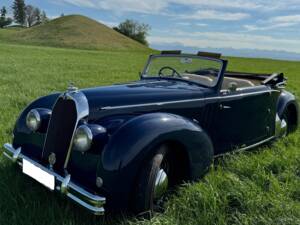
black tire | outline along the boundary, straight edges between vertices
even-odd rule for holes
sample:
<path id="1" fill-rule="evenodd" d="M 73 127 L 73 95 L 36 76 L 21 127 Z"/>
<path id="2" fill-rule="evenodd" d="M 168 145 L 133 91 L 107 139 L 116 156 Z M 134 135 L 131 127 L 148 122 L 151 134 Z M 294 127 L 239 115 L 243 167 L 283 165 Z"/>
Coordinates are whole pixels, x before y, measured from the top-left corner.
<path id="1" fill-rule="evenodd" d="M 166 146 L 160 146 L 154 155 L 145 165 L 140 172 L 137 183 L 136 191 L 133 204 L 135 214 L 143 215 L 145 217 L 151 217 L 154 212 L 158 211 L 158 207 L 155 202 L 155 183 L 158 173 L 161 169 L 161 166 L 164 164 L 168 165 L 168 160 L 167 156 L 168 150 Z M 167 176 L 169 171 L 166 171 Z"/>

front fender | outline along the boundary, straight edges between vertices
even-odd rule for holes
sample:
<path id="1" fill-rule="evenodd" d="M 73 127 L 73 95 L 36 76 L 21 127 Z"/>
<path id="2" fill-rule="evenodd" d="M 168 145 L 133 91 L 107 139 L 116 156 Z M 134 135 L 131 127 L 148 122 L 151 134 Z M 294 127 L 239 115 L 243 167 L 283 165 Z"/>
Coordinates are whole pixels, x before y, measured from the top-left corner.
<path id="1" fill-rule="evenodd" d="M 23 133 L 29 132 L 29 131 L 26 125 L 26 117 L 29 111 L 36 108 L 45 108 L 51 110 L 60 93 L 55 93 L 53 94 L 39 98 L 35 100 L 27 106 L 26 107 L 20 114 L 20 115 L 16 122 L 14 131 L 15 130 L 17 132 L 25 132 Z"/>
<path id="2" fill-rule="evenodd" d="M 57 94 L 52 94 L 38 99 L 29 104 L 21 113 L 15 124 L 15 126 L 13 132 L 14 136 L 13 141 L 13 147 L 16 148 L 22 146 L 23 151 L 27 153 L 29 157 L 30 156 L 35 158 L 39 158 L 44 142 L 45 134 L 39 133 L 32 133 L 28 128 L 26 125 L 26 117 L 28 113 L 31 109 L 38 108 L 44 108 L 49 109 L 51 110 L 53 105 L 57 99 L 58 95 L 59 96 L 58 92 Z"/>
<path id="3" fill-rule="evenodd" d="M 128 121 L 121 127 L 113 135 L 102 153 L 101 165 L 98 168 L 98 176 L 105 176 L 104 181 L 107 185 L 104 189 L 109 189 L 114 199 L 118 196 L 118 198 L 124 198 L 123 202 L 127 202 L 127 197 L 132 189 L 139 170 L 141 169 L 145 160 L 151 155 L 158 145 L 168 141 L 173 141 L 180 142 L 188 155 L 190 170 L 190 178 L 195 179 L 200 178 L 210 165 L 213 158 L 213 146 L 211 140 L 199 125 L 183 117 L 171 114 L 163 113 L 151 113 L 135 117 Z M 180 168 L 180 161 L 178 165 Z"/>

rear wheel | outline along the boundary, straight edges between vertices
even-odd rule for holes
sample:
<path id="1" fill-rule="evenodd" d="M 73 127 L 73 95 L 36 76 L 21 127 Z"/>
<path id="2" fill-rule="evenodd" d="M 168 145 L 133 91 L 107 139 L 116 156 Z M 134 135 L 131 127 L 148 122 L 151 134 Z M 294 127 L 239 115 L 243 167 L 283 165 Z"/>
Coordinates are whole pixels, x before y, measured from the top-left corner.
<path id="1" fill-rule="evenodd" d="M 165 146 L 161 146 L 156 152 L 154 156 L 150 160 L 141 171 L 138 180 L 135 199 L 134 202 L 134 209 L 137 214 L 143 214 L 147 215 L 152 216 L 153 212 L 161 211 L 163 206 L 164 199 L 172 182 L 170 179 L 172 175 L 172 171 L 171 164 L 170 160 L 168 156 L 168 148 Z"/>
<path id="2" fill-rule="evenodd" d="M 286 136 L 293 132 L 297 129 L 297 123 L 295 122 L 295 118 L 296 116 L 294 115 L 292 110 L 290 109 L 292 108 L 287 107 L 284 112 L 282 116 L 282 122 L 286 124 L 286 128 L 285 131 L 284 136 Z"/>

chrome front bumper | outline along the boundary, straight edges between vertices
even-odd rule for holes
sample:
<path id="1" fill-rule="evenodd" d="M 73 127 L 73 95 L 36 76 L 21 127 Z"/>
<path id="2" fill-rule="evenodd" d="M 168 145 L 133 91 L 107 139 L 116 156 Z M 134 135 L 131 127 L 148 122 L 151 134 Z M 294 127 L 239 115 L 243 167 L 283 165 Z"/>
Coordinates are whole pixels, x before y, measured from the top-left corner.
<path id="1" fill-rule="evenodd" d="M 15 150 L 11 144 L 5 144 L 3 154 L 5 156 L 13 162 L 18 163 L 21 167 L 24 159 L 28 161 L 39 168 L 55 177 L 55 189 L 65 195 L 72 200 L 90 211 L 96 215 L 103 215 L 105 210 L 104 211 L 105 198 L 91 193 L 87 191 L 75 184 L 71 180 L 71 175 L 67 175 L 65 178 L 54 172 L 54 171 L 39 164 L 22 154 L 21 148 L 16 149 Z"/>

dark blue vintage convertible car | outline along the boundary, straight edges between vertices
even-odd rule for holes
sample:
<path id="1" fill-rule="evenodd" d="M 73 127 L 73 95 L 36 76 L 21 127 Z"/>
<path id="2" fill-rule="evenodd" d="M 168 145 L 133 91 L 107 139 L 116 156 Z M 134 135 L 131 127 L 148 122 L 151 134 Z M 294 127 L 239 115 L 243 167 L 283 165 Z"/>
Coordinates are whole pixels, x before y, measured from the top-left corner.
<path id="1" fill-rule="evenodd" d="M 106 209 L 119 210 L 130 209 L 137 213 L 154 211 L 159 208 L 167 191 L 183 181 L 196 180 L 202 177 L 208 170 L 213 160 L 214 156 L 234 150 L 245 150 L 276 139 L 296 130 L 299 118 L 298 107 L 295 96 L 284 90 L 286 80 L 283 74 L 257 74 L 226 71 L 227 61 L 222 59 L 219 54 L 199 52 L 197 55 L 183 54 L 179 51 L 165 51 L 157 55 L 151 55 L 142 73 L 139 81 L 105 87 L 99 87 L 79 90 L 71 85 L 65 93 L 58 93 L 43 97 L 33 102 L 22 112 L 15 125 L 12 144 L 4 144 L 4 155 L 22 167 L 23 172 L 49 188 L 60 192 L 97 215 L 102 215 Z"/>

